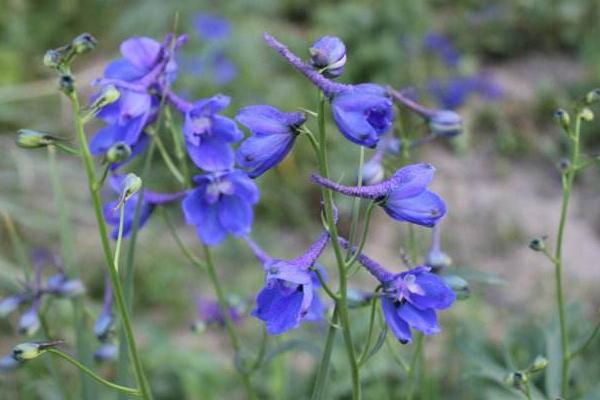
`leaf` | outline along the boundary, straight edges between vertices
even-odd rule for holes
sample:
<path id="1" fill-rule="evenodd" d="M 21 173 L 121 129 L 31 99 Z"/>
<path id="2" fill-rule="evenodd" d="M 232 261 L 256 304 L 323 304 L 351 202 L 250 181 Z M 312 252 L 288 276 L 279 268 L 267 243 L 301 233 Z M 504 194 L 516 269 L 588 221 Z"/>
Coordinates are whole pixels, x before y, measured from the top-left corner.
<path id="1" fill-rule="evenodd" d="M 562 379 L 561 373 L 562 355 L 560 333 L 557 321 L 555 319 L 548 327 L 545 332 L 546 346 L 546 352 L 549 363 L 545 372 L 545 383 L 547 395 L 551 398 L 555 398 L 560 396 L 560 392 Z"/>
<path id="2" fill-rule="evenodd" d="M 380 332 L 374 346 L 372 348 L 369 352 L 364 361 L 365 364 L 372 356 L 373 356 L 379 351 L 385 342 L 385 341 L 388 331 L 387 325 L 384 325 L 383 329 Z"/>

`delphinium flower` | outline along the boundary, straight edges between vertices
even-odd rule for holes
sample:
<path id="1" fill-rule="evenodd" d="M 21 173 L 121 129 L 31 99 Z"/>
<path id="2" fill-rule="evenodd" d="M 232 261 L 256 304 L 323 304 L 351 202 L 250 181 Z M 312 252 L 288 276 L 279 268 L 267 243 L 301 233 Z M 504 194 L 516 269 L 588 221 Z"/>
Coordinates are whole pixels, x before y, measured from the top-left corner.
<path id="1" fill-rule="evenodd" d="M 187 223 L 195 226 L 200 239 L 207 245 L 215 245 L 221 242 L 229 235 L 244 236 L 250 233 L 254 215 L 253 206 L 259 199 L 259 191 L 253 180 L 248 177 L 246 173 L 240 170 L 233 170 L 194 176 L 194 181 L 197 186 L 187 194 L 182 203 L 183 212 Z"/>
<path id="2" fill-rule="evenodd" d="M 309 248 L 303 255 L 293 259 L 285 260 L 272 258 L 248 237 L 245 238 L 247 243 L 261 263 L 266 274 L 265 285 L 256 297 L 256 307 L 252 312 L 252 316 L 264 321 L 268 334 L 275 335 L 284 333 L 299 326 L 302 321 L 316 321 L 321 319 L 325 310 L 318 292 L 320 286 L 318 278 L 312 267 L 319 268 L 315 263 L 325 248 L 329 240 L 329 234 L 325 231 Z"/>
<path id="3" fill-rule="evenodd" d="M 426 34 L 424 41 L 424 49 L 440 57 L 447 67 L 455 68 L 458 64 L 461 57 L 454 45 L 447 37 L 432 32 Z"/>
<path id="4" fill-rule="evenodd" d="M 196 305 L 198 316 L 197 320 L 193 323 L 192 327 L 194 331 L 201 332 L 209 326 L 213 325 L 217 325 L 221 327 L 225 327 L 225 316 L 216 300 L 201 296 L 196 296 Z M 229 304 L 228 311 L 230 320 L 235 324 L 239 324 L 243 318 L 244 307 L 241 300 L 232 296 L 227 299 Z"/>
<path id="5" fill-rule="evenodd" d="M 441 229 L 439 224 L 432 229 L 432 236 L 431 245 L 429 250 L 426 256 L 425 263 L 427 266 L 431 268 L 433 272 L 437 272 L 451 265 L 452 264 L 452 260 L 450 256 L 441 250 Z"/>
<path id="6" fill-rule="evenodd" d="M 108 124 L 97 132 L 90 142 L 90 149 L 93 155 L 103 155 L 114 143 L 123 142 L 135 149 L 143 135 L 144 128 L 156 119 L 160 101 L 156 88 L 161 85 L 169 84 L 175 79 L 177 68 L 171 49 L 178 49 L 185 41 L 187 37 L 183 36 L 174 39 L 172 35 L 167 35 L 162 44 L 148 37 L 136 37 L 128 39 L 122 43 L 120 48 L 122 57 L 110 63 L 105 70 L 103 78 L 96 80 L 95 85 L 100 86 L 101 91 L 108 86 L 115 86 L 120 93 L 118 100 L 101 108 L 96 116 Z M 92 98 L 96 98 L 101 94 L 97 94 Z"/>
<path id="7" fill-rule="evenodd" d="M 389 271 L 365 255 L 360 253 L 357 260 L 381 283 L 383 290 L 383 296 L 381 300 L 381 306 L 386 323 L 398 340 L 403 344 L 410 343 L 412 339 L 411 328 L 428 335 L 433 335 L 440 332 L 436 311 L 448 309 L 456 299 L 456 295 L 440 277 L 430 272 L 429 267 L 421 266 L 396 274 Z M 349 246 L 348 242 L 344 239 L 339 239 L 344 248 Z"/>
<path id="8" fill-rule="evenodd" d="M 188 153 L 196 165 L 203 170 L 213 172 L 230 170 L 234 164 L 234 152 L 229 144 L 242 140 L 244 135 L 233 119 L 217 114 L 229 105 L 230 97 L 219 94 L 207 99 L 203 99 L 192 103 L 186 101 L 169 91 L 167 95 L 168 100 L 185 116 L 183 130 Z"/>
<path id="9" fill-rule="evenodd" d="M 311 179 L 313 182 L 337 192 L 350 196 L 376 200 L 389 216 L 396 220 L 428 227 L 434 226 L 446 213 L 446 206 L 442 198 L 427 188 L 433 178 L 435 169 L 431 164 L 420 163 L 406 166 L 400 169 L 388 179 L 377 184 L 361 186 L 348 186 L 342 185 L 317 175 L 312 175 Z"/>
<path id="10" fill-rule="evenodd" d="M 113 292 L 110 280 L 107 275 L 105 279 L 104 293 L 102 310 L 98 315 L 94 324 L 94 334 L 101 345 L 95 350 L 94 355 L 95 360 L 99 362 L 103 362 L 115 360 L 118 354 L 118 347 L 113 341 L 113 329 L 115 321 L 115 316 L 113 310 Z"/>
<path id="11" fill-rule="evenodd" d="M 327 79 L 311 66 L 304 62 L 284 45 L 266 32 L 264 38 L 267 44 L 279 53 L 296 69 L 306 77 L 323 92 L 326 97 L 330 99 L 332 108 L 334 121 L 343 135 L 349 140 L 362 146 L 374 148 L 382 135 L 390 129 L 393 121 L 393 110 L 392 103 L 386 90 L 381 86 L 369 83 L 354 85 L 341 84 Z"/>
<path id="12" fill-rule="evenodd" d="M 193 18 L 193 25 L 200 38 L 209 41 L 216 41 L 228 38 L 231 34 L 231 24 L 226 18 L 210 13 L 203 12 L 201 13 L 197 13 Z"/>
<path id="13" fill-rule="evenodd" d="M 319 39 L 308 49 L 311 56 L 311 65 L 321 71 L 322 71 L 325 76 L 331 78 L 337 78 L 343 73 L 346 60 L 346 48 L 342 40 L 337 37 L 331 36 L 324 36 Z"/>
<path id="14" fill-rule="evenodd" d="M 141 229 L 149 219 L 156 206 L 178 200 L 185 196 L 185 192 L 163 193 L 145 190 L 140 210 L 139 227 Z M 118 206 L 122 199 L 118 199 L 106 203 L 103 208 L 105 220 L 114 227 L 112 231 L 111 236 L 115 241 L 118 237 L 120 214 Z M 128 237 L 131 232 L 133 226 L 139 193 L 134 193 L 130 199 L 123 204 L 124 210 L 123 237 Z M 109 183 L 114 193 L 121 195 L 123 191 L 124 176 L 120 175 L 114 175 L 109 178 Z"/>
<path id="15" fill-rule="evenodd" d="M 244 141 L 238 149 L 236 155 L 236 160 L 239 166 L 247 170 L 250 178 L 256 178 L 282 161 L 292 148 L 299 133 L 299 128 L 306 121 L 306 116 L 300 112 L 283 112 L 274 107 L 267 105 L 255 105 L 242 108 L 236 116 L 237 121 L 249 129 L 252 135 Z"/>

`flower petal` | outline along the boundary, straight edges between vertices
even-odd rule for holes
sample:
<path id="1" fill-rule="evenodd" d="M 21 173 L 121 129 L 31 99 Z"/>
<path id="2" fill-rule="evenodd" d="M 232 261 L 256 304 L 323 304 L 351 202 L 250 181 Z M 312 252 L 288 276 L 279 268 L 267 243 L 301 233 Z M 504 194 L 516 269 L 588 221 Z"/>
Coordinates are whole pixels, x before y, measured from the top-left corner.
<path id="1" fill-rule="evenodd" d="M 222 196 L 218 203 L 218 213 L 220 225 L 231 234 L 238 236 L 248 235 L 250 232 L 253 219 L 253 210 L 249 203 L 244 199 L 236 195 L 232 195 L 228 196 Z"/>
<path id="2" fill-rule="evenodd" d="M 425 294 L 424 295 L 412 294 L 410 295 L 409 300 L 415 307 L 422 309 L 430 308 L 441 309 L 447 309 L 452 305 L 456 298 L 454 291 L 437 275 L 427 272 L 416 274 L 415 284 L 421 288 Z"/>
<path id="3" fill-rule="evenodd" d="M 121 54 L 135 67 L 142 70 L 149 70 L 156 62 L 161 50 L 161 46 L 159 42 L 147 37 L 134 37 L 124 41 L 120 47 Z"/>
<path id="4" fill-rule="evenodd" d="M 266 136 L 253 136 L 245 140 L 238 149 L 236 153 L 236 158 L 237 162 L 242 168 L 249 169 L 248 175 L 252 178 L 258 177 L 281 162 L 286 156 L 292 148 L 295 141 L 295 134 L 273 134 Z"/>
<path id="5" fill-rule="evenodd" d="M 199 145 L 196 146 L 187 141 L 187 147 L 188 153 L 196 165 L 206 171 L 224 171 L 232 168 L 234 163 L 234 153 L 228 143 L 213 137 L 208 136 L 202 138 Z"/>
<path id="6" fill-rule="evenodd" d="M 437 323 L 437 317 L 434 309 L 417 309 L 407 302 L 399 306 L 397 310 L 399 317 L 407 323 L 411 327 L 422 332 L 426 335 L 432 335 L 440 332 L 440 329 Z"/>
<path id="7" fill-rule="evenodd" d="M 272 288 L 267 287 L 262 290 L 257 297 L 257 306 L 252 315 L 266 322 L 267 333 L 274 335 L 283 333 L 298 326 L 300 319 L 300 313 L 303 299 L 303 295 L 302 291 L 296 291 L 289 295 L 282 295 L 280 291 L 276 287 Z"/>
<path id="8" fill-rule="evenodd" d="M 438 220 L 444 216 L 446 212 L 446 206 L 443 200 L 436 194 L 427 190 L 417 196 L 406 198 L 403 196 L 396 198 L 393 191 L 386 200 L 383 207 L 387 214 L 396 220 L 408 222 L 423 226 L 430 227 L 434 226 Z"/>
<path id="9" fill-rule="evenodd" d="M 399 317 L 397 308 L 394 303 L 394 300 L 384 297 L 381 301 L 382 308 L 385 319 L 388 326 L 399 341 L 403 344 L 410 343 L 412 339 L 412 334 L 409 326 L 404 320 Z"/>
<path id="10" fill-rule="evenodd" d="M 244 134 L 238 127 L 234 120 L 229 118 L 218 115 L 214 115 L 212 119 L 211 133 L 214 137 L 227 142 L 236 142 L 244 138 Z"/>

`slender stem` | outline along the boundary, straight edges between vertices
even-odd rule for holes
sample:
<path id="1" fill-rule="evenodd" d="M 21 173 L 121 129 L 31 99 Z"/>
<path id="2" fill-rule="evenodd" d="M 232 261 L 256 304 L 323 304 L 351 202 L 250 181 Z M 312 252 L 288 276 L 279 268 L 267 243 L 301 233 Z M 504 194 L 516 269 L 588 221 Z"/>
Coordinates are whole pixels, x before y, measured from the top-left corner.
<path id="1" fill-rule="evenodd" d="M 72 398 L 69 394 L 67 386 L 65 384 L 63 379 L 62 379 L 60 370 L 57 366 L 53 359 L 49 359 L 47 365 L 48 370 L 54 381 L 57 388 L 62 395 L 65 400 Z M 52 340 L 49 327 L 47 320 L 45 316 L 45 311 L 40 310 L 38 313 L 38 316 L 44 337 L 45 340 L 50 341 Z"/>
<path id="2" fill-rule="evenodd" d="M 54 146 L 48 146 L 49 170 L 51 180 L 54 199 L 54 204 L 58 212 L 59 220 L 59 230 L 62 252 L 62 258 L 68 273 L 72 276 L 79 276 L 78 269 L 74 267 L 73 257 L 75 253 L 73 246 L 73 234 L 67 212 L 66 201 L 59 169 L 56 160 L 56 151 Z M 92 353 L 90 347 L 89 337 L 86 333 L 86 321 L 83 302 L 79 297 L 72 300 L 73 312 L 73 322 L 76 338 L 77 355 L 86 366 L 92 364 Z M 92 383 L 89 378 L 81 372 L 82 392 L 83 399 L 91 399 L 96 397 L 93 391 Z"/>
<path id="3" fill-rule="evenodd" d="M 102 189 L 107 178 L 110 170 L 110 164 L 107 164 L 104 168 L 102 172 L 102 174 L 100 178 L 96 183 L 95 186 L 95 190 L 99 190 Z"/>
<path id="4" fill-rule="evenodd" d="M 207 270 L 207 267 L 204 262 L 194 255 L 184 243 L 177 233 L 177 232 L 173 224 L 169 218 L 166 209 L 161 206 L 160 211 L 177 245 L 185 256 L 190 260 L 190 262 L 200 270 L 203 271 Z"/>
<path id="5" fill-rule="evenodd" d="M 124 219 L 125 209 L 125 205 L 124 203 L 120 205 L 119 220 L 118 233 L 117 240 L 115 248 L 114 257 L 114 261 L 115 269 L 118 273 L 119 269 L 120 254 L 123 236 Z"/>
<path id="6" fill-rule="evenodd" d="M 0 213 L 4 221 L 5 226 L 8 231 L 11 242 L 16 260 L 24 272 L 26 282 L 31 280 L 32 265 L 27 255 L 27 251 L 15 226 L 12 220 L 8 214 L 1 210 Z"/>
<path id="7" fill-rule="evenodd" d="M 168 153 L 168 152 L 158 133 L 159 132 L 155 132 L 153 138 L 166 166 L 177 181 L 182 184 L 185 184 L 185 179 L 184 177 L 175 164 Z"/>
<path id="8" fill-rule="evenodd" d="M 63 143 L 59 142 L 55 142 L 53 145 L 57 148 L 63 151 L 68 154 L 79 156 L 80 156 L 80 154 L 78 150 L 71 147 Z"/>
<path id="9" fill-rule="evenodd" d="M 336 307 L 342 328 L 345 345 L 350 364 L 351 369 L 353 393 L 353 399 L 357 400 L 361 398 L 360 373 L 353 343 L 348 313 L 347 300 L 347 275 L 345 259 L 340 245 L 338 239 L 337 227 L 334 220 L 334 209 L 333 192 L 329 189 L 322 187 L 322 196 L 324 204 L 325 218 L 330 234 L 338 268 L 339 290 L 339 297 L 336 301 Z M 318 154 L 320 174 L 329 180 L 329 168 L 327 160 L 325 118 L 325 96 L 320 91 L 319 95 L 318 116 L 319 138 L 319 150 Z"/>
<path id="10" fill-rule="evenodd" d="M 562 356 L 561 373 L 561 395 L 564 399 L 568 397 L 569 366 L 570 361 L 568 332 L 565 311 L 565 305 L 562 278 L 563 270 L 563 242 L 569 203 L 574 180 L 576 173 L 576 169 L 571 169 L 564 174 L 562 178 L 563 193 L 562 200 L 561 211 L 554 255 L 555 265 L 556 298 L 559 317 Z M 571 146 L 572 151 L 571 160 L 571 165 L 578 165 L 580 154 L 580 141 L 581 117 L 578 115 L 575 122 L 575 127 L 573 131 L 569 133 L 569 137 L 572 141 Z"/>
<path id="11" fill-rule="evenodd" d="M 189 167 L 187 162 L 186 153 L 183 146 L 181 133 L 177 131 L 173 119 L 171 111 L 169 107 L 164 107 L 165 119 L 165 124 L 167 128 L 171 134 L 172 138 L 175 148 L 175 156 L 178 160 L 180 165 L 180 171 L 182 172 L 184 180 L 184 186 L 189 188 L 191 185 L 191 177 Z"/>
<path id="12" fill-rule="evenodd" d="M 261 340 L 257 357 L 250 370 L 250 373 L 253 373 L 260 368 L 265 356 L 266 352 L 266 346 L 268 338 L 268 334 L 265 327 L 263 325 Z"/>
<path id="13" fill-rule="evenodd" d="M 206 269 L 217 296 L 219 306 L 223 315 L 224 324 L 230 340 L 236 354 L 239 354 L 241 347 L 232 321 L 229 312 L 229 306 L 228 304 L 213 263 L 209 246 L 203 243 L 203 249 L 205 260 Z M 238 370 L 240 374 L 249 399 L 256 399 L 248 374 Z"/>
<path id="14" fill-rule="evenodd" d="M 377 307 L 378 296 L 374 296 L 371 300 L 370 317 L 369 321 L 369 325 L 366 343 L 361 354 L 359 358 L 359 366 L 364 365 L 370 350 L 374 328 L 375 323 L 375 319 Z"/>
<path id="15" fill-rule="evenodd" d="M 98 375 L 90 369 L 85 366 L 78 361 L 67 354 L 60 351 L 60 350 L 53 348 L 47 350 L 47 352 L 51 353 L 59 357 L 72 364 L 76 367 L 81 371 L 89 375 L 93 379 L 109 388 L 126 393 L 133 396 L 140 396 L 141 394 L 138 389 L 131 388 L 119 385 L 106 380 Z"/>
<path id="16" fill-rule="evenodd" d="M 573 351 L 569 354 L 569 358 L 572 359 L 582 354 L 592 342 L 596 336 L 597 336 L 600 331 L 600 322 L 598 322 L 590 335 L 586 340 L 580 347 Z"/>
<path id="17" fill-rule="evenodd" d="M 355 196 L 353 200 L 352 213 L 351 224 L 349 237 L 348 237 L 350 244 L 348 248 L 346 256 L 346 260 L 349 260 L 352 256 L 352 250 L 355 239 L 356 231 L 360 215 L 361 198 Z M 365 154 L 364 146 L 360 146 L 359 162 L 357 182 L 358 188 L 362 187 L 363 181 L 363 170 Z"/>
<path id="18" fill-rule="evenodd" d="M 524 385 L 524 393 L 525 395 L 528 400 L 532 400 L 531 391 L 529 380 L 527 380 Z"/>
<path id="19" fill-rule="evenodd" d="M 366 243 L 369 228 L 373 210 L 376 203 L 376 201 L 371 201 L 368 206 L 366 212 L 363 232 L 360 239 L 357 249 L 352 256 L 346 263 L 346 269 L 350 269 L 362 252 Z"/>
<path id="20" fill-rule="evenodd" d="M 420 356 L 423 347 L 424 335 L 421 333 L 416 333 L 415 348 L 409 365 L 408 372 L 409 391 L 407 396 L 407 400 L 412 400 L 413 398 L 416 386 L 415 378 L 415 374 Z"/>
<path id="21" fill-rule="evenodd" d="M 336 305 L 333 312 L 332 323 L 329 327 L 321 361 L 318 368 L 311 398 L 311 400 L 318 400 L 322 399 L 325 393 L 325 388 L 328 377 L 328 372 L 336 334 L 338 328 L 336 327 L 338 316 L 338 310 Z"/>
<path id="22" fill-rule="evenodd" d="M 334 293 L 332 289 L 328 287 L 327 282 L 326 282 L 318 268 L 312 268 L 315 273 L 321 285 L 330 298 L 335 301 L 339 299 L 339 296 Z"/>
<path id="23" fill-rule="evenodd" d="M 101 200 L 98 192 L 94 190 L 96 178 L 93 159 L 88 144 L 81 118 L 79 100 L 75 91 L 70 95 L 73 111 L 75 127 L 79 140 L 88 181 L 89 190 L 91 195 L 95 212 L 102 247 L 114 292 L 118 312 L 120 316 L 123 326 L 130 356 L 133 362 L 136 379 L 142 397 L 146 400 L 152 399 L 152 395 L 144 373 L 143 367 L 136 346 L 135 339 L 121 284 L 120 278 L 115 266 L 103 213 Z"/>

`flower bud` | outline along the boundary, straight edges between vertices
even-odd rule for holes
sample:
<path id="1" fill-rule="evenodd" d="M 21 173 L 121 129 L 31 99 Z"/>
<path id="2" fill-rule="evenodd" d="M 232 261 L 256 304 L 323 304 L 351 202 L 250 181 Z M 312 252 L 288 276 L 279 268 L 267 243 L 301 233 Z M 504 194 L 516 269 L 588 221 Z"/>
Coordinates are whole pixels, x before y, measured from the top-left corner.
<path id="1" fill-rule="evenodd" d="M 132 196 L 141 189 L 142 185 L 142 181 L 140 177 L 133 173 L 128 173 L 124 179 L 122 185 L 122 201 L 125 202 Z"/>
<path id="2" fill-rule="evenodd" d="M 441 110 L 434 113 L 429 119 L 429 125 L 431 132 L 435 135 L 443 137 L 453 137 L 459 135 L 463 129 L 463 124 L 461 116 L 453 111 L 445 110 Z"/>
<path id="3" fill-rule="evenodd" d="M 387 141 L 387 144 L 385 150 L 387 154 L 394 155 L 400 155 L 403 149 L 402 147 L 403 145 L 401 139 L 397 138 L 391 138 L 393 139 Z"/>
<path id="4" fill-rule="evenodd" d="M 120 97 L 121 93 L 115 86 L 111 85 L 106 85 L 103 89 L 101 93 L 95 98 L 90 107 L 93 113 L 97 112 L 102 108 L 117 101 Z"/>
<path id="5" fill-rule="evenodd" d="M 99 341 L 104 342 L 109 338 L 111 331 L 113 325 L 115 320 L 113 312 L 102 312 L 98 317 L 94 325 L 94 333 L 96 337 Z"/>
<path id="6" fill-rule="evenodd" d="M 558 162 L 556 166 L 560 173 L 563 174 L 567 173 L 571 167 L 571 163 L 569 159 L 565 158 L 561 158 Z"/>
<path id="7" fill-rule="evenodd" d="M 425 260 L 425 264 L 430 267 L 434 270 L 434 272 L 448 267 L 452 265 L 452 260 L 450 256 L 444 252 L 440 250 L 432 250 L 428 252 Z"/>
<path id="8" fill-rule="evenodd" d="M 25 148 L 36 148 L 45 147 L 54 143 L 58 139 L 45 133 L 28 129 L 22 129 L 18 131 L 18 135 L 16 140 L 16 144 L 20 147 Z"/>
<path id="9" fill-rule="evenodd" d="M 118 355 L 118 348 L 115 344 L 109 343 L 110 344 L 105 344 L 99 347 L 94 353 L 94 359 L 98 362 L 107 362 L 116 360 Z"/>
<path id="10" fill-rule="evenodd" d="M 71 298 L 77 297 L 85 293 L 85 288 L 82 282 L 78 279 L 70 279 L 65 275 L 61 273 L 52 276 L 48 278 L 46 285 L 49 292 L 60 297 Z"/>
<path id="11" fill-rule="evenodd" d="M 111 164 L 116 163 L 122 162 L 128 159 L 132 155 L 132 150 L 130 146 L 123 142 L 117 142 L 111 146 L 108 150 L 106 154 L 106 161 Z"/>
<path id="12" fill-rule="evenodd" d="M 59 90 L 64 93 L 64 94 L 69 95 L 73 93 L 75 89 L 75 83 L 74 78 L 70 75 L 61 75 L 59 78 Z"/>
<path id="13" fill-rule="evenodd" d="M 591 105 L 599 101 L 600 101 L 600 89 L 598 88 L 587 93 L 586 97 L 585 98 L 585 103 L 589 105 Z"/>
<path id="14" fill-rule="evenodd" d="M 526 383 L 528 380 L 527 374 L 526 374 L 521 371 L 517 371 L 512 373 L 511 373 L 506 377 L 505 382 L 508 385 L 516 388 L 520 388 L 522 384 Z"/>
<path id="15" fill-rule="evenodd" d="M 200 334 L 204 333 L 207 329 L 207 325 L 204 321 L 200 320 L 198 320 L 193 322 L 190 328 L 195 333 Z"/>
<path id="16" fill-rule="evenodd" d="M 370 304 L 371 299 L 373 298 L 373 293 L 364 291 L 358 289 L 350 288 L 347 292 L 348 307 L 352 309 L 356 308 L 360 308 Z"/>
<path id="17" fill-rule="evenodd" d="M 529 373 L 533 373 L 541 371 L 546 368 L 549 363 L 548 359 L 542 356 L 538 355 L 534 360 L 532 364 L 529 368 Z"/>
<path id="18" fill-rule="evenodd" d="M 546 246 L 545 237 L 541 237 L 539 238 L 535 238 L 531 240 L 529 244 L 529 248 L 534 251 L 539 252 L 546 250 Z"/>
<path id="19" fill-rule="evenodd" d="M 0 301 L 0 318 L 4 318 L 6 317 L 18 308 L 20 304 L 24 301 L 24 297 L 14 295 L 13 296 L 9 296 L 5 298 Z"/>
<path id="20" fill-rule="evenodd" d="M 19 344 L 13 348 L 12 355 L 13 358 L 18 361 L 27 361 L 38 357 L 48 350 L 48 349 L 56 347 L 64 341 L 58 339 L 57 341 L 37 342 L 28 342 Z"/>
<path id="21" fill-rule="evenodd" d="M 570 117 L 567 111 L 563 109 L 558 109 L 560 110 L 555 111 L 554 116 L 556 123 L 566 131 L 570 130 L 569 129 L 570 123 Z"/>
<path id="22" fill-rule="evenodd" d="M 88 33 L 83 33 L 76 37 L 72 42 L 72 46 L 76 54 L 82 54 L 94 50 L 97 44 L 97 39 Z"/>
<path id="23" fill-rule="evenodd" d="M 37 307 L 32 307 L 21 315 L 19 322 L 18 332 L 23 335 L 30 336 L 34 335 L 40 327 L 40 320 L 39 320 Z"/>
<path id="24" fill-rule="evenodd" d="M 594 119 L 594 115 L 590 108 L 586 107 L 585 107 L 579 111 L 578 115 L 583 121 L 590 122 Z"/>
<path id="25" fill-rule="evenodd" d="M 72 46 L 68 45 L 67 46 L 63 46 L 56 49 L 51 49 L 46 52 L 44 56 L 43 62 L 45 66 L 59 70 L 69 63 L 71 59 L 73 54 L 73 50 Z"/>
<path id="26" fill-rule="evenodd" d="M 464 300 L 470 297 L 470 289 L 469 285 L 467 281 L 461 277 L 456 275 L 443 275 L 442 278 L 447 285 L 453 290 L 456 295 L 458 300 Z"/>
<path id="27" fill-rule="evenodd" d="M 21 365 L 21 362 L 15 359 L 11 354 L 0 359 L 0 373 L 5 373 L 13 371 Z"/>
<path id="28" fill-rule="evenodd" d="M 343 73 L 346 60 L 346 49 L 344 43 L 339 38 L 331 36 L 324 36 L 318 40 L 310 47 L 309 52 L 311 56 L 311 64 L 316 68 L 322 70 L 324 75 L 331 78 L 339 77 Z"/>
<path id="29" fill-rule="evenodd" d="M 385 176 L 385 171 L 383 166 L 380 162 L 374 161 L 369 161 L 363 165 L 362 172 L 362 185 L 372 185 L 380 182 L 384 180 Z"/>

